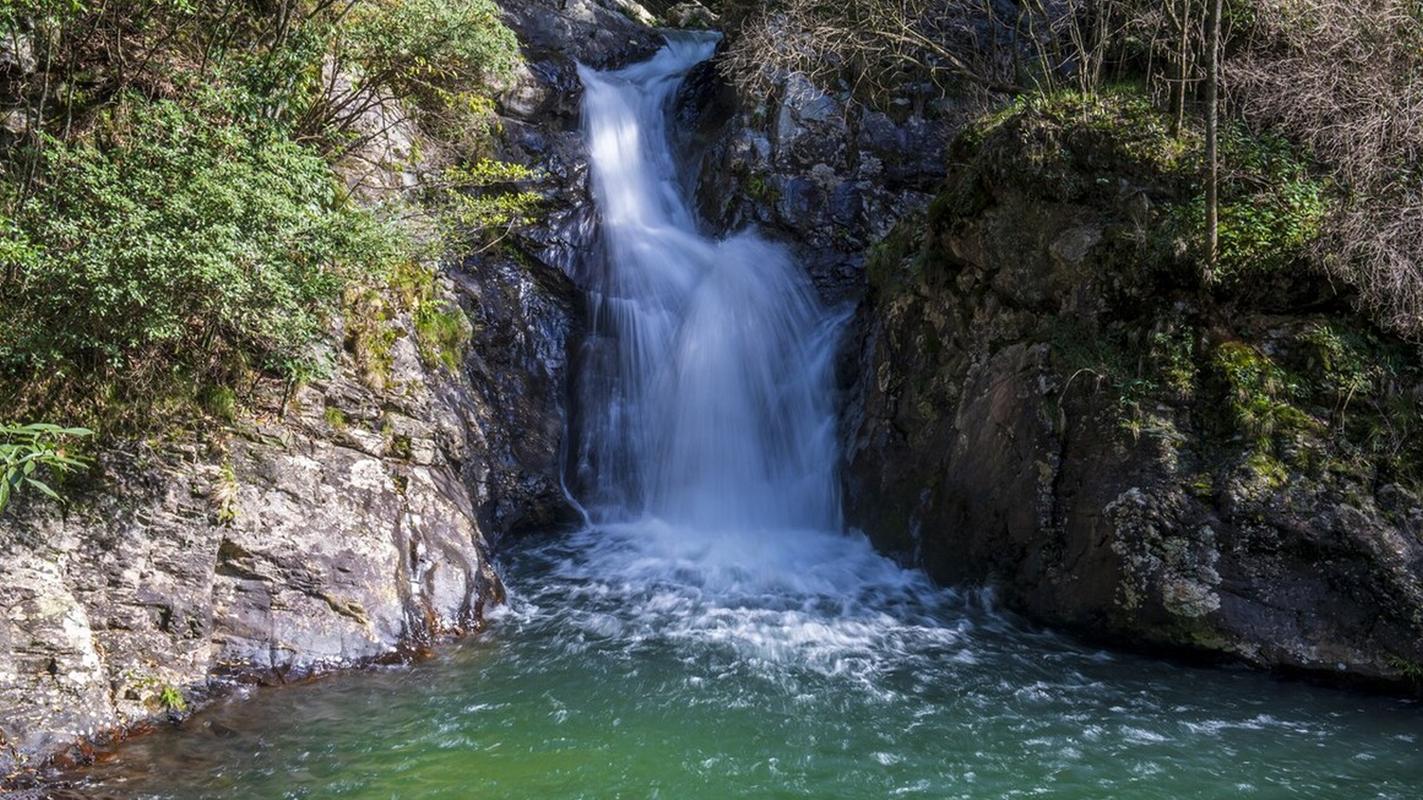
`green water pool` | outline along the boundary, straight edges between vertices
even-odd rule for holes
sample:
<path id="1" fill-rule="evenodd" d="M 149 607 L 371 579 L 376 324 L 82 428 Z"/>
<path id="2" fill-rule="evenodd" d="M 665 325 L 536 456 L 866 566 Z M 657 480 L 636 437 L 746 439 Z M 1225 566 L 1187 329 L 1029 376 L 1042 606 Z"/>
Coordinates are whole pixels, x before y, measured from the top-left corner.
<path id="1" fill-rule="evenodd" d="M 1016 622 L 975 596 L 939 590 L 875 555 L 855 537 L 802 532 L 768 547 L 763 534 L 686 542 L 673 530 L 631 526 L 523 544 L 503 564 L 513 598 L 485 633 L 414 666 L 373 669 L 290 687 L 256 690 L 241 702 L 224 702 L 174 729 L 134 740 L 84 777 L 91 788 L 112 797 L 215 798 L 1063 798 L 1423 798 L 1423 710 L 1417 703 L 1281 681 L 1243 670 L 1197 668 L 1093 649 Z"/>

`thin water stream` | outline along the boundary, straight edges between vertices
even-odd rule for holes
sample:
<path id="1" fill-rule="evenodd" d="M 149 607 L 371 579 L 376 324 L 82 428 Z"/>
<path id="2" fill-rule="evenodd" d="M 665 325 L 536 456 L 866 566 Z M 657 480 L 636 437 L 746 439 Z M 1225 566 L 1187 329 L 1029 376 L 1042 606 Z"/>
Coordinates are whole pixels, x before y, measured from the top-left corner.
<path id="1" fill-rule="evenodd" d="M 114 797 L 213 798 L 1141 798 L 1423 798 L 1423 709 L 1415 703 L 1317 688 L 1242 671 L 1199 669 L 1091 649 L 1023 625 L 972 596 L 942 589 L 878 556 L 862 537 L 840 532 L 834 425 L 828 370 L 837 325 L 786 251 L 749 231 L 719 241 L 698 233 L 667 141 L 665 103 L 688 69 L 712 53 L 713 40 L 687 37 L 649 61 L 610 75 L 584 71 L 586 127 L 609 254 L 586 279 L 594 329 L 585 356 L 571 482 L 590 519 L 581 533 L 520 542 L 501 563 L 512 597 L 486 633 L 423 664 L 350 674 L 221 704 L 171 731 L 138 739 L 86 775 L 92 786 Z"/>

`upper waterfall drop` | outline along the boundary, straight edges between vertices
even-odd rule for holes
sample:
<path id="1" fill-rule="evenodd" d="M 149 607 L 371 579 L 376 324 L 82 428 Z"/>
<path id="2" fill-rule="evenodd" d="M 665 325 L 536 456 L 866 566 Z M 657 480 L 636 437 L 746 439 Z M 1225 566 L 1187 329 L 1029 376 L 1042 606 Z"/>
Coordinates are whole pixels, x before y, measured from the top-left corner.
<path id="1" fill-rule="evenodd" d="M 699 231 L 667 132 L 668 104 L 689 71 L 716 51 L 715 35 L 677 35 L 651 60 L 608 73 L 582 68 L 584 126 L 590 154 L 593 195 L 601 216 L 606 252 L 584 278 L 589 291 L 591 333 L 584 351 L 575 469 L 580 495 L 597 522 L 615 522 L 647 516 L 694 529 L 839 529 L 840 521 L 831 365 L 837 326 L 787 249 L 749 230 L 718 240 Z"/>

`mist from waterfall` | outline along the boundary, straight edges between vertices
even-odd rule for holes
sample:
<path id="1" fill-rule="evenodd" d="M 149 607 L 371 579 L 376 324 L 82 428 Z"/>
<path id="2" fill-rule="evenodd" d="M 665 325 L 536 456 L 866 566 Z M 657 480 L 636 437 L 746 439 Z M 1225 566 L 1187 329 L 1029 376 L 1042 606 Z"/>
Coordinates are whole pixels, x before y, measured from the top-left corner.
<path id="1" fill-rule="evenodd" d="M 839 529 L 837 461 L 831 370 L 836 328 L 802 270 L 784 247 L 748 230 L 719 240 L 700 232 L 668 134 L 668 104 L 690 69 L 713 54 L 717 39 L 709 34 L 675 38 L 652 59 L 615 72 L 579 71 L 585 88 L 584 125 L 590 153 L 593 193 L 600 212 L 606 251 L 583 281 L 589 290 L 591 336 L 584 352 L 580 428 L 574 466 L 582 500 L 597 524 L 648 518 L 695 531 Z"/>

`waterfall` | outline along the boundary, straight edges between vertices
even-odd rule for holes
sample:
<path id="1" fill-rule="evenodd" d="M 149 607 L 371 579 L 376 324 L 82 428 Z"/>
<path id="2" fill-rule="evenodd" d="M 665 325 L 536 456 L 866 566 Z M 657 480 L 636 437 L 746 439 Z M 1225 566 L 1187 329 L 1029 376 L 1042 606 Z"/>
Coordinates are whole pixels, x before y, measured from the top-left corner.
<path id="1" fill-rule="evenodd" d="M 574 467 L 576 487 L 594 522 L 605 524 L 649 518 L 690 530 L 836 530 L 840 524 L 835 426 L 831 376 L 837 324 L 788 250 L 751 230 L 716 239 L 700 231 L 668 134 L 668 104 L 690 69 L 713 54 L 717 38 L 708 34 L 677 36 L 651 60 L 608 73 L 582 68 L 584 128 L 590 152 L 593 195 L 601 216 L 606 257 L 591 261 L 583 282 L 588 289 L 591 333 L 582 360 L 580 411 Z"/>

